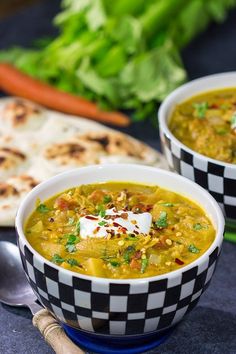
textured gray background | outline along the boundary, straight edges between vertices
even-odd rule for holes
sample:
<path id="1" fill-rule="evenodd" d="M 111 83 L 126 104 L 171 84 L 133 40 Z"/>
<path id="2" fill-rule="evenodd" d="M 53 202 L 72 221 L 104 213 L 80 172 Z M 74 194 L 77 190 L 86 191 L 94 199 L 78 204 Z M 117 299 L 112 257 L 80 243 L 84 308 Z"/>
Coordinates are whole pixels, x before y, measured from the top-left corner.
<path id="1" fill-rule="evenodd" d="M 156 353 L 169 354 L 236 354 L 236 245 L 228 242 L 224 242 L 223 250 L 214 277 L 210 286 L 199 302 L 198 306 L 188 315 L 184 321 L 177 326 L 169 339 L 158 348 L 148 353 L 152 354 Z M 183 53 L 183 60 L 188 71 L 190 79 L 217 72 L 236 70 L 236 47 L 235 43 L 236 33 L 236 11 L 232 11 L 227 21 L 221 26 L 211 25 L 207 32 L 197 38 Z M 40 335 L 31 323 L 31 314 L 27 309 L 13 308 L 0 304 L 0 354 L 53 354 L 52 350 L 45 344 Z M 51 19 L 59 8 L 59 0 L 49 1 L 45 1 L 0 22 L 0 50 L 13 45 L 30 45 L 32 40 L 56 32 L 51 26 Z M 136 123 L 124 131 L 148 143 L 159 150 L 160 146 L 157 133 L 149 123 Z M 1 228 L 0 233 L 0 240 L 8 240 L 15 243 L 15 231 L 11 228 Z"/>

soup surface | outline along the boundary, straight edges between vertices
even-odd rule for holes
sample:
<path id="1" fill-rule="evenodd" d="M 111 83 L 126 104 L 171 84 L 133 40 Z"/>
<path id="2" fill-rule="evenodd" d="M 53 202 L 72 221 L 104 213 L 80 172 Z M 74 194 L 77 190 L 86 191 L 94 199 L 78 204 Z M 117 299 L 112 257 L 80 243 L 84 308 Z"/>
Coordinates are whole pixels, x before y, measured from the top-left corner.
<path id="1" fill-rule="evenodd" d="M 235 164 L 236 162 L 236 88 L 232 88 L 230 89 L 226 89 L 206 92 L 187 100 L 176 106 L 170 120 L 169 128 L 179 141 L 199 153 L 214 159 Z"/>
<path id="2" fill-rule="evenodd" d="M 153 276 L 175 270 L 192 262 L 206 251 L 214 240 L 215 231 L 210 221 L 201 208 L 191 201 L 179 195 L 156 186 L 150 186 L 128 183 L 109 182 L 100 184 L 84 185 L 65 191 L 42 203 L 38 202 L 36 209 L 29 218 L 25 226 L 25 232 L 28 240 L 34 249 L 47 259 L 64 268 L 80 273 L 99 277 L 116 278 L 136 278 Z"/>

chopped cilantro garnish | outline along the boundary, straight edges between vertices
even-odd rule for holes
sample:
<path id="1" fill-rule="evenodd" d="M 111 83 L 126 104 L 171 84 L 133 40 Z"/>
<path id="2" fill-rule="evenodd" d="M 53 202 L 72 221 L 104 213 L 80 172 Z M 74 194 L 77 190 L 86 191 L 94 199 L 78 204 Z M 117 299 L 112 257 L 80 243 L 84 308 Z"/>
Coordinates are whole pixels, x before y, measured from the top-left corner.
<path id="1" fill-rule="evenodd" d="M 207 225 L 203 225 L 199 223 L 197 223 L 193 225 L 193 229 L 196 231 L 204 229 L 207 229 L 209 227 Z"/>
<path id="2" fill-rule="evenodd" d="M 74 217 L 69 217 L 68 221 L 68 225 L 70 225 L 71 226 L 75 224 L 75 222 Z"/>
<path id="3" fill-rule="evenodd" d="M 74 245 L 80 241 L 80 238 L 77 236 L 73 234 L 69 234 L 64 236 L 67 237 L 67 241 L 65 247 L 68 252 L 71 253 L 76 251 L 76 246 Z"/>
<path id="4" fill-rule="evenodd" d="M 200 252 L 200 251 L 194 244 L 190 244 L 188 248 L 189 252 L 194 253 L 195 253 L 195 254 Z"/>
<path id="5" fill-rule="evenodd" d="M 59 255 L 60 254 L 54 254 L 54 255 L 51 260 L 53 263 L 60 264 L 64 262 L 66 260 Z"/>
<path id="6" fill-rule="evenodd" d="M 76 251 L 76 246 L 73 244 L 66 244 L 65 249 L 66 247 L 66 250 L 70 253 L 72 253 Z"/>
<path id="7" fill-rule="evenodd" d="M 144 273 L 148 265 L 148 259 L 146 258 L 144 259 L 142 259 L 141 262 L 141 273 Z"/>
<path id="8" fill-rule="evenodd" d="M 155 225 L 159 228 L 164 228 L 168 226 L 167 219 L 167 212 L 163 211 L 160 212 L 160 216 L 159 218 L 155 223 Z"/>
<path id="9" fill-rule="evenodd" d="M 231 118 L 231 128 L 234 129 L 236 128 L 236 112 L 234 112 Z"/>
<path id="10" fill-rule="evenodd" d="M 128 234 L 126 238 L 124 239 L 132 241 L 137 241 L 138 239 L 138 237 L 134 234 Z"/>
<path id="11" fill-rule="evenodd" d="M 165 203 L 157 203 L 160 205 L 168 207 L 172 207 L 175 205 L 172 203 L 167 202 Z"/>
<path id="12" fill-rule="evenodd" d="M 73 258 L 69 258 L 71 259 L 67 259 L 66 261 L 70 266 L 71 264 L 71 267 L 75 266 L 79 266 L 79 264 L 77 260 Z"/>
<path id="13" fill-rule="evenodd" d="M 208 108 L 208 103 L 206 102 L 202 102 L 198 103 L 194 103 L 193 106 L 195 109 L 197 117 L 203 119 L 201 118 L 205 118 L 205 115 Z"/>
<path id="14" fill-rule="evenodd" d="M 106 212 L 104 206 L 101 204 L 100 203 L 97 207 L 97 212 L 99 216 L 103 218 L 104 216 L 105 218 Z"/>
<path id="15" fill-rule="evenodd" d="M 112 197 L 109 195 L 105 195 L 103 199 L 103 202 L 106 204 L 112 201 Z"/>
<path id="16" fill-rule="evenodd" d="M 116 261 L 110 261 L 109 263 L 114 267 L 119 267 L 120 265 L 120 263 Z"/>
<path id="17" fill-rule="evenodd" d="M 77 236 L 73 234 L 69 234 L 68 236 L 67 234 L 67 244 L 75 244 L 78 238 Z"/>
<path id="18" fill-rule="evenodd" d="M 123 256 L 124 260 L 126 263 L 130 263 L 131 257 L 131 256 L 135 251 L 135 247 L 133 246 L 128 246 L 125 250 Z"/>
<path id="19" fill-rule="evenodd" d="M 103 226 L 107 224 L 107 222 L 106 221 L 102 221 L 98 223 L 99 226 Z"/>
<path id="20" fill-rule="evenodd" d="M 72 266 L 78 266 L 79 264 L 77 260 L 73 258 L 66 259 L 61 257 L 59 254 L 54 254 L 54 255 L 51 260 L 53 263 L 60 264 L 64 262 L 66 262 Z"/>
<path id="21" fill-rule="evenodd" d="M 46 213 L 51 210 L 44 204 L 39 204 L 36 210 L 41 213 Z"/>

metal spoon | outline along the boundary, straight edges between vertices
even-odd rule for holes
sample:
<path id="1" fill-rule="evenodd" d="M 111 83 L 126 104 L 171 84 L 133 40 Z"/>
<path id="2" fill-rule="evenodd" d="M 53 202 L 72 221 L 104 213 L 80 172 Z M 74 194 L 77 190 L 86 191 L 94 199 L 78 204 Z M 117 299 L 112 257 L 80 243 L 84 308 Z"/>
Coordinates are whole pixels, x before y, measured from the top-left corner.
<path id="1" fill-rule="evenodd" d="M 27 280 L 23 270 L 18 248 L 17 246 L 9 242 L 1 241 L 0 244 L 0 302 L 12 306 L 28 307 L 33 315 L 33 323 L 40 331 L 47 342 L 54 350 L 58 354 L 86 354 L 82 350 L 77 347 L 72 341 L 70 341 L 61 327 L 54 317 L 45 309 L 37 303 L 36 304 L 37 299 Z"/>

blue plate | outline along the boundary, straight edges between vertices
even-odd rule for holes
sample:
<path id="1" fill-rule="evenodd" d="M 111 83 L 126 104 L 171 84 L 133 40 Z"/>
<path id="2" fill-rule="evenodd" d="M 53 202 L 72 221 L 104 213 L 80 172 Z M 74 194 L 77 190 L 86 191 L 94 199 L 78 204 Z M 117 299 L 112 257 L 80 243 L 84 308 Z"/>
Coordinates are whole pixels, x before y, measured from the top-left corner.
<path id="1" fill-rule="evenodd" d="M 83 348 L 89 351 L 101 354 L 133 354 L 142 353 L 146 351 L 150 350 L 158 346 L 164 342 L 170 335 L 174 329 L 170 329 L 158 334 L 156 333 L 143 336 L 129 336 L 128 338 L 125 336 L 121 337 L 103 336 L 99 336 L 82 332 L 66 325 L 63 325 L 64 330 L 74 343 Z"/>

